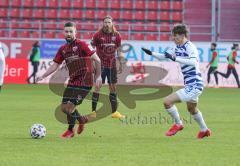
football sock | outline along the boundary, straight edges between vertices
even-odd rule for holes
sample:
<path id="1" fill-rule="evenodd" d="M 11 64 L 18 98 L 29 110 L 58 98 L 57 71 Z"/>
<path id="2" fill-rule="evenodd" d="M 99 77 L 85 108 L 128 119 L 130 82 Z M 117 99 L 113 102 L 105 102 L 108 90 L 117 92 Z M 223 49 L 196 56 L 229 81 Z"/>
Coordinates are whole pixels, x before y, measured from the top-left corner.
<path id="1" fill-rule="evenodd" d="M 2 85 L 1 87 L 0 85 L 0 93 L 1 91 Z"/>
<path id="2" fill-rule="evenodd" d="M 194 120 L 197 122 L 200 127 L 201 131 L 206 131 L 208 129 L 204 120 L 201 112 L 199 110 L 197 113 L 193 115 Z"/>
<path id="3" fill-rule="evenodd" d="M 109 96 L 110 104 L 111 102 L 112 113 L 116 112 L 117 108 L 117 94 L 115 93 L 110 93 Z"/>
<path id="4" fill-rule="evenodd" d="M 174 120 L 176 124 L 181 124 L 182 126 L 182 122 L 179 115 L 177 108 L 174 104 L 171 108 L 166 109 L 166 110 L 171 116 Z"/>
<path id="5" fill-rule="evenodd" d="M 72 114 L 72 116 L 76 118 L 79 122 L 79 124 L 84 124 L 88 122 L 88 120 L 87 116 L 81 116 L 79 113 L 77 109 L 75 109 L 75 110 Z"/>
<path id="6" fill-rule="evenodd" d="M 92 99 L 92 111 L 96 111 L 97 105 L 99 98 L 99 93 L 95 92 L 93 92 Z"/>
<path id="7" fill-rule="evenodd" d="M 67 118 L 69 126 L 68 125 L 68 130 L 71 130 L 72 131 L 74 127 L 76 118 L 74 118 L 71 114 L 67 114 Z"/>

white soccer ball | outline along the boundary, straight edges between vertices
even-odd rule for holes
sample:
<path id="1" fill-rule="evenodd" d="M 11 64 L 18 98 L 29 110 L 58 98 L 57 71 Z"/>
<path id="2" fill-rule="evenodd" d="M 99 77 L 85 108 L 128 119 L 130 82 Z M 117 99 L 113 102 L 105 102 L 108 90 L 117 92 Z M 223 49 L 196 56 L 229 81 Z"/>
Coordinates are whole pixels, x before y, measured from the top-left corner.
<path id="1" fill-rule="evenodd" d="M 30 129 L 30 134 L 32 138 L 37 139 L 42 138 L 46 136 L 46 129 L 44 125 L 40 124 L 34 124 Z"/>

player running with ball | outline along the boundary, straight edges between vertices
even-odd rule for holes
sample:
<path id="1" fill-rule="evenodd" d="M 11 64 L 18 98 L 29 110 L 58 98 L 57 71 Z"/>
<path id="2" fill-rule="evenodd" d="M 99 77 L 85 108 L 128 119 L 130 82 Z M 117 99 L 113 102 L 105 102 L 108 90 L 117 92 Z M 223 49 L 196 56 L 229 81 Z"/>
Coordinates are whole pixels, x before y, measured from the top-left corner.
<path id="1" fill-rule="evenodd" d="M 144 52 L 155 57 L 160 60 L 166 59 L 180 63 L 182 73 L 184 77 L 184 88 L 181 89 L 171 94 L 164 99 L 164 106 L 166 110 L 171 116 L 174 119 L 175 123 L 166 133 L 166 136 L 172 136 L 184 128 L 183 123 L 180 118 L 177 107 L 176 108 L 175 103 L 182 102 L 186 102 L 188 110 L 195 120 L 199 126 L 200 130 L 197 136 L 198 139 L 202 139 L 202 138 L 210 136 L 212 132 L 208 128 L 199 109 L 197 108 L 198 98 L 201 94 L 204 87 L 203 82 L 199 68 L 198 51 L 196 47 L 192 42 L 187 39 L 188 31 L 186 25 L 182 24 L 178 24 L 173 27 L 172 32 L 172 36 L 174 41 L 176 45 L 175 49 L 171 49 L 167 50 L 164 54 L 156 53 L 144 48 L 142 48 Z"/>

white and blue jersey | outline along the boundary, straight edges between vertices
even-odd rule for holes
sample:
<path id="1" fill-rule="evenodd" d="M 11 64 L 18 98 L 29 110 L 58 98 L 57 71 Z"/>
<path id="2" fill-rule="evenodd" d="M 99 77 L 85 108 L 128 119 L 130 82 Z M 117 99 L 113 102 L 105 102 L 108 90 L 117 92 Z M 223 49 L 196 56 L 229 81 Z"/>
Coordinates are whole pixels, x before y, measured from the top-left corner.
<path id="1" fill-rule="evenodd" d="M 185 44 L 181 45 L 177 45 L 175 48 L 175 54 L 177 59 L 190 60 L 188 61 L 193 61 L 196 63 L 190 64 L 192 65 L 181 63 L 180 60 L 179 60 L 181 68 L 182 73 L 184 78 L 184 83 L 185 87 L 192 87 L 200 90 L 201 91 L 202 91 L 204 86 L 201 74 L 199 68 L 199 62 L 198 51 L 196 47 L 192 42 L 188 41 Z"/>

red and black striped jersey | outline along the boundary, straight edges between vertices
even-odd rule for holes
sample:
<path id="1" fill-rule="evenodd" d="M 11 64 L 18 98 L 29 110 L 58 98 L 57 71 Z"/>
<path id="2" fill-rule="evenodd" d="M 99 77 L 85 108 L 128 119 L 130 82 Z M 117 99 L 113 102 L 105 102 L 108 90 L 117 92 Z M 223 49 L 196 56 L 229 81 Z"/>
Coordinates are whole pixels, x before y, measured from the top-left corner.
<path id="1" fill-rule="evenodd" d="M 67 43 L 61 46 L 58 51 L 53 61 L 59 64 L 61 64 L 64 60 L 65 62 L 69 72 L 69 78 L 68 85 L 75 86 L 92 86 L 93 82 L 92 77 L 92 65 L 90 57 L 96 52 L 91 48 L 91 46 L 86 43 L 85 42 L 78 39 L 75 39 L 71 44 Z"/>
<path id="2" fill-rule="evenodd" d="M 92 45 L 96 47 L 96 50 L 97 54 L 99 57 L 100 58 L 102 67 L 109 68 L 116 67 L 116 54 L 117 50 L 121 45 L 121 37 L 119 33 L 120 32 L 110 33 L 105 33 L 100 30 L 94 34 L 92 41 Z"/>

